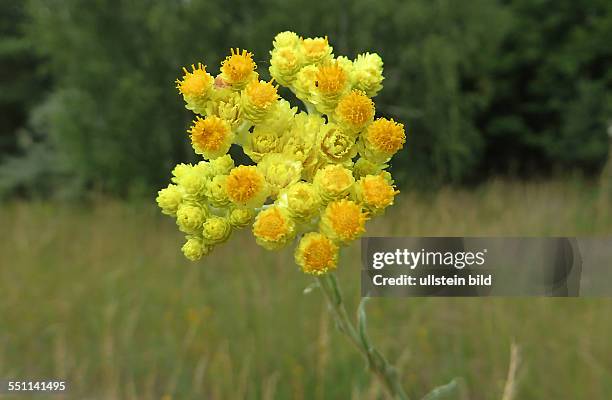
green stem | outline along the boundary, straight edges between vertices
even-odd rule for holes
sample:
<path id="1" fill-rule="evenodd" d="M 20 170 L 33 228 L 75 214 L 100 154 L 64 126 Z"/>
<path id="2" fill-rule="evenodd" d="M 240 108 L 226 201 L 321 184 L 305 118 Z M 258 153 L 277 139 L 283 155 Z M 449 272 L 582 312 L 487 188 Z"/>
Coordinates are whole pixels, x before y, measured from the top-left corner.
<path id="1" fill-rule="evenodd" d="M 388 392 L 392 399 L 401 400 L 409 400 L 401 384 L 397 371 L 371 344 L 365 332 L 365 310 L 360 306 L 360 329 L 357 329 L 349 317 L 344 304 L 341 292 L 338 285 L 335 275 L 330 273 L 317 278 L 319 285 L 323 292 L 327 300 L 331 312 L 336 322 L 339 329 L 366 359 L 370 370 L 378 377 Z"/>

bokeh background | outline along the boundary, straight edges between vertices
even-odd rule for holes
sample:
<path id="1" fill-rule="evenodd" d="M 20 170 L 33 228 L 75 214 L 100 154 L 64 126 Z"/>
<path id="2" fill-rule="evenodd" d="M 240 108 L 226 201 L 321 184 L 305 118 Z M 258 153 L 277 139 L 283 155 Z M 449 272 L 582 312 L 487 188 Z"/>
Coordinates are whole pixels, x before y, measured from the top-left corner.
<path id="1" fill-rule="evenodd" d="M 173 164 L 195 160 L 185 131 L 191 118 L 173 84 L 182 66 L 203 61 L 214 72 L 231 46 L 253 50 L 261 75 L 266 76 L 273 35 L 288 28 L 304 36 L 328 36 L 336 54 L 379 53 L 385 62 L 385 87 L 376 99 L 377 114 L 403 121 L 407 128 L 407 147 L 391 163 L 401 194 L 394 208 L 368 228 L 371 235 L 611 235 L 612 221 L 608 131 L 612 124 L 612 2 L 604 0 L 341 1 L 271 0 L 141 0 L 0 0 L 0 311 L 0 377 L 67 378 L 71 384 L 70 399 L 381 399 L 381 387 L 367 375 L 362 361 L 335 331 L 319 293 L 302 294 L 311 281 L 296 270 L 290 252 L 270 253 L 256 246 L 245 231 L 202 262 L 191 265 L 179 252 L 181 237 L 170 219 L 161 217 L 154 204 L 155 192 L 166 184 Z M 463 389 L 456 399 L 500 399 L 508 367 L 511 341 L 523 348 L 517 399 L 612 399 L 612 300 L 602 299 L 379 299 L 369 302 L 371 337 L 399 366 L 410 397 L 419 399 L 432 387 L 461 376 Z M 359 300 L 359 248 L 357 243 L 344 251 L 339 273 L 350 307 Z"/>

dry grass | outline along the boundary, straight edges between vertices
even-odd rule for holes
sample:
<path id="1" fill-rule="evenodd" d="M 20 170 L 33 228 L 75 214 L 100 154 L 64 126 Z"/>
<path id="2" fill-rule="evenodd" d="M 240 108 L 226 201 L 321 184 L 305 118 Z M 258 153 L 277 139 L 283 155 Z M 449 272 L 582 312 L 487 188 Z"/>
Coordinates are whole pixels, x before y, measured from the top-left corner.
<path id="1" fill-rule="evenodd" d="M 237 235 L 205 261 L 195 265 L 183 260 L 179 250 L 181 238 L 172 222 L 152 207 L 104 202 L 92 208 L 64 205 L 15 203 L 4 206 L 0 213 L 0 294 L 0 377 L 65 377 L 72 383 L 70 398 L 105 399 L 382 399 L 380 387 L 369 379 L 358 356 L 333 329 L 319 293 L 301 294 L 311 281 L 296 270 L 290 252 L 270 253 L 257 247 L 246 232 Z M 380 299 L 369 302 L 371 336 L 386 354 L 401 364 L 405 385 L 413 398 L 419 398 L 430 388 L 458 376 L 464 379 L 466 400 L 501 399 L 508 370 L 511 341 L 521 346 L 521 368 L 518 372 L 517 399 L 612 399 L 611 300 L 604 299 Z M 494 182 L 472 191 L 447 189 L 427 197 L 406 192 L 392 212 L 370 226 L 371 235 L 609 235 L 612 231 L 612 211 L 591 186 L 580 182 L 529 184 Z M 344 251 L 340 275 L 350 306 L 358 302 L 359 250 L 357 243 Z"/>

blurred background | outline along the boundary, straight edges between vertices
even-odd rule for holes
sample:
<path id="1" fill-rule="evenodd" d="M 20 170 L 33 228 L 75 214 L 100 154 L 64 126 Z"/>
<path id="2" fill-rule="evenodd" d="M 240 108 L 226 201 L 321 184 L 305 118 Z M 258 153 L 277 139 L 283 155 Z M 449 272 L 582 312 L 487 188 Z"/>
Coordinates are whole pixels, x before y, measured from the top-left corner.
<path id="1" fill-rule="evenodd" d="M 371 235 L 611 235 L 609 133 L 612 119 L 612 2 L 605 0 L 352 1 L 316 2 L 301 0 L 141 0 L 0 0 L 0 227 L 0 377 L 67 378 L 72 383 L 69 398 L 112 399 L 382 399 L 380 387 L 366 375 L 363 364 L 333 328 L 319 293 L 301 294 L 310 281 L 294 268 L 291 252 L 269 253 L 255 246 L 245 231 L 200 264 L 190 264 L 180 255 L 181 234 L 154 207 L 155 192 L 167 184 L 173 164 L 195 160 L 185 131 L 192 117 L 174 87 L 182 66 L 203 61 L 214 74 L 231 46 L 252 50 L 262 75 L 267 77 L 269 52 L 274 34 L 290 29 L 304 36 L 328 36 L 335 53 L 352 57 L 364 51 L 379 52 L 385 63 L 384 89 L 376 98 L 377 114 L 403 121 L 407 129 L 407 146 L 391 163 L 401 193 L 395 207 L 368 228 Z M 461 399 L 500 399 L 513 339 L 524 349 L 518 399 L 612 399 L 611 305 L 608 299 L 383 299 L 370 302 L 371 336 L 401 367 L 408 392 L 415 398 L 459 375 L 465 384 Z M 359 243 L 343 253 L 340 277 L 351 306 L 359 300 Z"/>

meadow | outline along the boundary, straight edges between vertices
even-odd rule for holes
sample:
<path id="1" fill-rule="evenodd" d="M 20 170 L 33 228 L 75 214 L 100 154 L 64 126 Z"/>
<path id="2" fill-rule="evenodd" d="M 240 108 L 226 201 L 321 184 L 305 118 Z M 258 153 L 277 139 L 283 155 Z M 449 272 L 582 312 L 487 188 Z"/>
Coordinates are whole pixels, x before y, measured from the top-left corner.
<path id="1" fill-rule="evenodd" d="M 240 232 L 201 263 L 186 262 L 179 250 L 182 239 L 172 220 L 159 214 L 153 200 L 128 203 L 99 199 L 88 205 L 44 202 L 11 202 L 0 208 L 0 377 L 41 378 L 66 378 L 70 384 L 69 399 L 314 399 L 384 399 L 379 385 L 367 373 L 364 362 L 334 328 L 320 292 L 303 293 L 312 280 L 297 270 L 290 250 L 273 253 L 257 247 L 248 232 Z M 368 304 L 370 337 L 382 352 L 399 365 L 410 398 L 419 399 L 430 389 L 460 376 L 463 390 L 457 399 L 474 400 L 501 399 L 513 340 L 522 348 L 516 400 L 612 399 L 612 300 L 603 298 L 558 299 L 548 298 L 414 298 L 410 299 L 372 299 Z M 393 208 L 369 227 L 369 235 L 558 235 L 609 236 L 612 232 L 612 210 L 609 199 L 596 184 L 577 180 L 524 183 L 496 180 L 469 190 L 449 188 L 425 195 L 404 191 Z M 351 311 L 359 300 L 359 243 L 343 250 L 338 276 Z"/>

